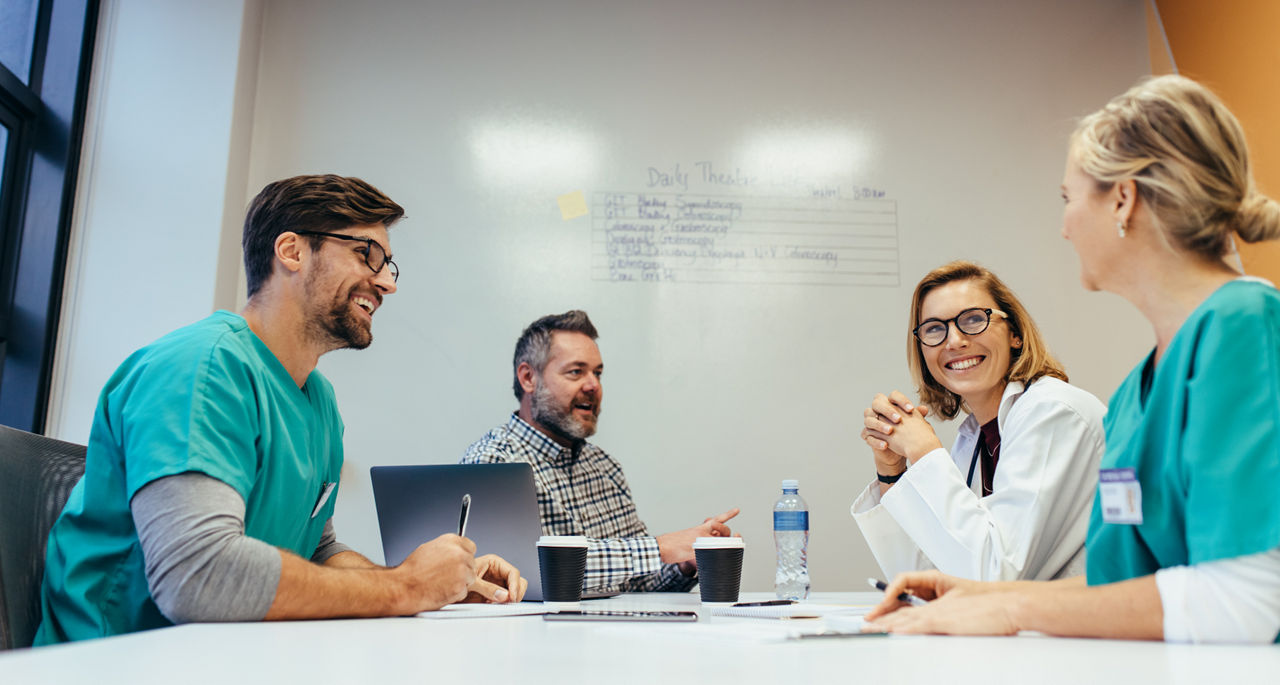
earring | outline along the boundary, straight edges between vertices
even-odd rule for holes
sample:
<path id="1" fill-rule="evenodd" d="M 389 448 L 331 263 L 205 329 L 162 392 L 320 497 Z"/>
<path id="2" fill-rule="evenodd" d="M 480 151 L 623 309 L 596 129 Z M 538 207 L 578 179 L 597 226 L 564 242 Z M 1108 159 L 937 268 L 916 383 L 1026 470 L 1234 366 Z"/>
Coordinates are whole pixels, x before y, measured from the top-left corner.
<path id="1" fill-rule="evenodd" d="M 1124 238 L 1126 235 L 1126 228 L 1124 223 L 1121 219 L 1116 222 L 1119 238 Z"/>

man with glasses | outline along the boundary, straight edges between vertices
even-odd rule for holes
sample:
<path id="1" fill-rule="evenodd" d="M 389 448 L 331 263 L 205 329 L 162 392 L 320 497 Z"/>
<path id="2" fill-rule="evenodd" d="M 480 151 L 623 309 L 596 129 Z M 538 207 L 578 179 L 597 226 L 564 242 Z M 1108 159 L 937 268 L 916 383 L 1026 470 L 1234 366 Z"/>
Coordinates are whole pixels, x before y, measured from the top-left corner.
<path id="1" fill-rule="evenodd" d="M 241 314 L 223 311 L 169 334 L 130 356 L 107 383 L 94 418 L 84 474 L 50 533 L 42 598 L 43 618 L 35 644 L 100 637 L 187 622 L 407 615 L 457 601 L 519 601 L 526 586 L 518 571 L 496 556 L 475 557 L 472 542 L 450 534 L 424 544 L 395 569 L 382 568 L 336 541 L 331 519 L 343 458 L 343 426 L 330 383 L 315 369 L 319 356 L 334 349 L 367 347 L 372 342 L 371 319 L 385 296 L 395 292 L 398 270 L 389 253 L 388 228 L 403 216 L 403 209 L 364 180 L 328 175 L 296 177 L 270 184 L 253 200 L 246 217 L 243 240 L 249 300 Z"/>

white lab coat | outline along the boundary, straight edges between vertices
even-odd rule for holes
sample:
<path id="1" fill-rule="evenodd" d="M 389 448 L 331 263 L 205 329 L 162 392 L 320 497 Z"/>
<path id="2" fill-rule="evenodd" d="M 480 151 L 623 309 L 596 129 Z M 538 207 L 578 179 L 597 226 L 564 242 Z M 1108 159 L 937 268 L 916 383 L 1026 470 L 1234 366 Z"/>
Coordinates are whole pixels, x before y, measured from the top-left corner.
<path id="1" fill-rule="evenodd" d="M 1101 457 L 1104 451 L 1103 405 L 1094 395 L 1054 378 L 1043 377 L 1024 390 L 1022 382 L 1010 382 L 1002 395 L 997 418 L 1002 443 L 991 496 L 981 497 L 980 465 L 974 470 L 972 488 L 965 483 L 981 427 L 971 414 L 963 423 L 951 452 L 939 448 L 921 457 L 883 497 L 879 496 L 879 482 L 873 480 L 852 505 L 851 512 L 887 578 L 904 571 L 936 568 L 948 574 L 978 580 L 1055 579 L 1084 573 L 1084 546 Z"/>

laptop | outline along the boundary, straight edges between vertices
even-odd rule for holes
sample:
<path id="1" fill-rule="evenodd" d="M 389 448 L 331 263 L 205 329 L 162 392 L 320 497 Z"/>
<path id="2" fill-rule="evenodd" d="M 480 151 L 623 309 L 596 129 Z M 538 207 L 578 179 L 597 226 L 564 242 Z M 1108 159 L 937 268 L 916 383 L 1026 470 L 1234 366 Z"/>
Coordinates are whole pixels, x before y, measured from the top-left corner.
<path id="1" fill-rule="evenodd" d="M 471 464 L 452 465 L 374 466 L 370 473 L 386 566 L 396 566 L 421 544 L 447 533 L 458 533 L 462 497 L 469 494 L 471 500 L 466 536 L 476 544 L 476 555 L 497 554 L 517 567 L 529 584 L 524 601 L 542 601 L 536 542 L 542 533 L 531 467 L 527 464 Z"/>

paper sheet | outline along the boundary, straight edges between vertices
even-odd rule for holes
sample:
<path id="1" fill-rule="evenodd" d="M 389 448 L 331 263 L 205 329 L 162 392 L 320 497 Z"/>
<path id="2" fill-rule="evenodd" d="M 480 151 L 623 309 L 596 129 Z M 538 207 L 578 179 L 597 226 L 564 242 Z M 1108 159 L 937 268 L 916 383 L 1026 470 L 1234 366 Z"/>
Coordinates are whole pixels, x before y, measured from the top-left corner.
<path id="1" fill-rule="evenodd" d="M 598 630 L 616 632 L 622 637 L 651 640 L 665 638 L 684 642 L 699 641 L 742 643 L 773 643 L 799 639 L 803 636 L 854 637 L 853 633 L 861 634 L 864 624 L 862 616 L 832 615 L 821 619 L 799 620 L 753 621 L 737 620 L 727 617 L 720 619 L 702 620 L 695 624 L 672 624 L 654 628 L 652 624 L 599 624 Z"/>
<path id="2" fill-rule="evenodd" d="M 847 616 L 861 616 L 870 611 L 872 605 L 853 605 L 808 603 L 802 602 L 796 604 L 747 607 L 721 606 L 709 607 L 709 614 L 713 616 L 727 616 L 777 619 L 811 617 L 824 617 L 836 615 Z"/>
<path id="3" fill-rule="evenodd" d="M 447 605 L 438 610 L 418 613 L 416 617 L 438 619 L 500 617 L 509 616 L 540 615 L 547 612 L 542 603 L 524 602 L 510 604 L 493 604 L 467 603 Z"/>

